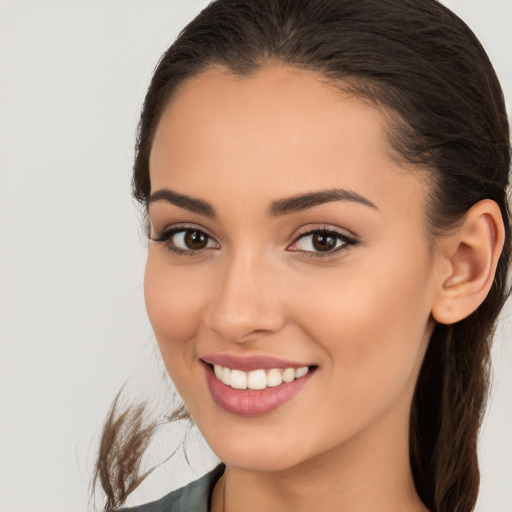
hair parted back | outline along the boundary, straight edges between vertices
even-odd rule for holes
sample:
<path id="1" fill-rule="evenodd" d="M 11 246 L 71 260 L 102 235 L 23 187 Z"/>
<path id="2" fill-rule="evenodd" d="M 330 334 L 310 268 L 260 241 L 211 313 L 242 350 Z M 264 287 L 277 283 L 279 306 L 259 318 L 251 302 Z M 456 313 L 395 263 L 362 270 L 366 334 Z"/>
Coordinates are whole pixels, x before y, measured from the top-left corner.
<path id="1" fill-rule="evenodd" d="M 455 15 L 435 0 L 214 0 L 183 31 L 159 61 L 146 96 L 139 126 L 133 177 L 133 195 L 146 208 L 151 189 L 149 159 L 153 138 L 163 111 L 185 80 L 213 66 L 222 66 L 235 74 L 249 75 L 271 61 L 317 72 L 342 90 L 371 103 L 387 114 L 389 143 L 398 160 L 428 171 L 432 183 L 426 214 L 433 238 L 456 224 L 474 204 L 487 197 L 499 205 L 505 223 L 506 241 L 491 291 L 482 305 L 469 317 L 453 325 L 436 325 L 417 383 L 410 419 L 410 460 L 417 490 L 426 507 L 435 512 L 468 512 L 474 509 L 479 487 L 477 440 L 488 389 L 491 340 L 498 315 L 507 297 L 507 272 L 510 256 L 510 221 L 507 192 L 510 164 L 510 135 L 502 91 L 489 59 L 471 30 Z M 154 429 L 142 426 L 138 410 L 135 429 L 125 411 L 116 416 L 114 407 L 106 422 L 94 481 L 99 480 L 107 495 L 107 511 L 122 505 L 138 478 L 141 455 Z"/>

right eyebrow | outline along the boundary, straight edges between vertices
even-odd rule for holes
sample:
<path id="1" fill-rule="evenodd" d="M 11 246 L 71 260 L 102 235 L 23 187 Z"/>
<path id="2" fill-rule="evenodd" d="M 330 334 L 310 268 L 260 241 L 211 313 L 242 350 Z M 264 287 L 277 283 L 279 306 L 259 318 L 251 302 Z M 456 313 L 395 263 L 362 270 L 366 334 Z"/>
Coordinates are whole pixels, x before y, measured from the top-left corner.
<path id="1" fill-rule="evenodd" d="M 203 200 L 195 198 L 182 194 L 178 193 L 167 188 L 162 188 L 151 194 L 148 201 L 148 205 L 154 202 L 160 201 L 164 201 L 171 204 L 189 211 L 195 213 L 211 218 L 216 217 L 216 213 L 214 207 L 209 203 Z"/>

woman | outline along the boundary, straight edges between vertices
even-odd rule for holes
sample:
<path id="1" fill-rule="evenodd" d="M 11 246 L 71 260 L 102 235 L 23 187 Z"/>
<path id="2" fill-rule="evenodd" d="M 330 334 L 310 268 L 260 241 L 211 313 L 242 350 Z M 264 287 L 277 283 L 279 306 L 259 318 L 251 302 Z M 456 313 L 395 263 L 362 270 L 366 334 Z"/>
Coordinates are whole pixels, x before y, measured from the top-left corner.
<path id="1" fill-rule="evenodd" d="M 145 283 L 146 306 L 166 368 L 179 393 L 190 416 L 223 464 L 204 478 L 139 510 L 191 510 L 228 511 L 289 510 L 470 511 L 475 505 L 479 480 L 476 443 L 488 382 L 489 351 L 495 320 L 504 302 L 510 251 L 510 232 L 507 190 L 510 159 L 509 133 L 502 92 L 490 62 L 472 32 L 455 15 L 433 0 L 216 0 L 190 23 L 162 58 L 151 83 L 142 112 L 133 180 L 134 194 L 147 212 L 149 244 Z M 140 412 L 118 414 L 115 405 L 106 423 L 97 469 L 110 510 L 120 506 L 140 480 L 137 466 L 155 426 L 143 428 Z"/>

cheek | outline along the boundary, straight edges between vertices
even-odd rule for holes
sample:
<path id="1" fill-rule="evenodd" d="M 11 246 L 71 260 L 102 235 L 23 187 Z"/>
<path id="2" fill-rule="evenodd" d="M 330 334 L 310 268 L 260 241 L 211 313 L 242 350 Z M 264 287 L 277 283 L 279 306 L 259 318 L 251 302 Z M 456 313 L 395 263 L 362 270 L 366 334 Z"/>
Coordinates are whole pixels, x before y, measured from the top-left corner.
<path id="1" fill-rule="evenodd" d="M 149 248 L 144 281 L 144 293 L 147 312 L 166 365 L 168 369 L 173 361 L 179 362 L 179 354 L 185 352 L 190 353 L 194 351 L 194 345 L 190 341 L 195 338 L 201 314 L 201 306 L 204 302 L 205 285 L 200 275 L 192 273 L 166 263 L 166 258 L 158 254 L 159 248 Z"/>
<path id="2" fill-rule="evenodd" d="M 343 269 L 339 274 L 322 283 L 317 280 L 316 285 L 308 287 L 307 302 L 296 306 L 302 309 L 302 325 L 309 338 L 316 340 L 328 356 L 332 370 L 333 383 L 346 397 L 345 403 L 350 403 L 350 397 L 358 397 L 359 401 L 387 401 L 385 394 L 390 398 L 401 390 L 408 381 L 414 381 L 429 337 L 428 327 L 430 307 L 428 285 L 428 260 L 423 261 L 420 253 L 416 260 L 405 265 L 399 258 L 385 261 L 380 266 L 379 261 Z M 297 319 L 301 316 L 300 310 L 297 310 Z"/>

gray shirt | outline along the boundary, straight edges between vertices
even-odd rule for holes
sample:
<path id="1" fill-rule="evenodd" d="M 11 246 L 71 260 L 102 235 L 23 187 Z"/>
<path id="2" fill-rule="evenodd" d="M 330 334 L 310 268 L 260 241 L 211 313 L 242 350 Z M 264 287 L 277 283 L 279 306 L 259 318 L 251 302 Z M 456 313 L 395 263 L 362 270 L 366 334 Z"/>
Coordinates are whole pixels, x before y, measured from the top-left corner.
<path id="1" fill-rule="evenodd" d="M 146 504 L 130 508 L 125 508 L 120 512 L 208 512 L 210 504 L 212 492 L 215 485 L 224 472 L 225 466 L 220 464 L 210 472 L 186 486 L 171 492 L 159 500 Z"/>

